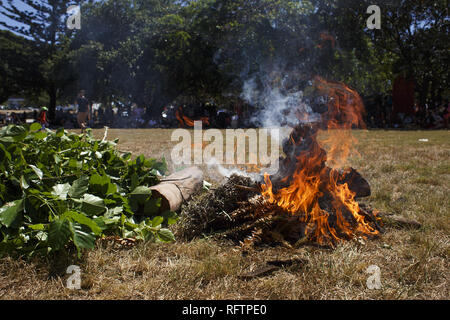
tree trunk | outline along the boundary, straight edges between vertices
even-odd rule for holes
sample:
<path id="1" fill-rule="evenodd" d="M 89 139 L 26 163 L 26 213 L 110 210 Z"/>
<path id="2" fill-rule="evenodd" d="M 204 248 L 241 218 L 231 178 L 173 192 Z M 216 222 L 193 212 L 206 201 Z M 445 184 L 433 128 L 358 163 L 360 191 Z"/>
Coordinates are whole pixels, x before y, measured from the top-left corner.
<path id="1" fill-rule="evenodd" d="M 54 122 L 54 121 L 56 117 L 56 108 L 57 92 L 56 87 L 52 84 L 48 92 L 49 96 L 49 115 L 48 113 L 49 121 L 50 123 Z"/>

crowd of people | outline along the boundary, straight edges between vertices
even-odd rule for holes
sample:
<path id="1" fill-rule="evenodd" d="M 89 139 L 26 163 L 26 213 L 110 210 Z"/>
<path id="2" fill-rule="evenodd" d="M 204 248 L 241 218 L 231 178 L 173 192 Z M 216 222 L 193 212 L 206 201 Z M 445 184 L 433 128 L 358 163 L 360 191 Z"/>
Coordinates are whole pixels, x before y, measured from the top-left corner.
<path id="1" fill-rule="evenodd" d="M 107 107 L 97 104 L 93 105 L 86 97 L 83 89 L 78 95 L 74 104 L 78 108 L 60 108 L 56 110 L 55 120 L 51 123 L 52 127 L 63 127 L 67 129 L 79 129 L 83 131 L 87 128 L 102 128 L 106 126 L 113 128 L 161 128 L 194 127 L 194 121 L 202 121 L 204 127 L 227 128 L 245 128 L 255 126 L 250 120 L 253 112 L 251 106 L 240 103 L 232 104 L 222 107 L 210 102 L 204 103 L 174 103 L 150 113 L 146 109 L 135 104 L 117 104 Z M 416 102 L 410 112 L 397 112 L 391 96 L 378 96 L 365 99 L 366 112 L 365 121 L 369 128 L 377 128 L 436 129 L 449 128 L 450 114 L 450 104 L 448 99 L 437 104 L 427 102 L 423 106 Z M 44 107 L 39 110 L 35 110 L 31 112 L 11 112 L 4 114 L 0 114 L 0 125 L 11 124 L 23 124 L 29 122 L 39 122 L 45 128 L 49 126 L 48 109 Z"/>
<path id="2" fill-rule="evenodd" d="M 449 100 L 442 100 L 438 103 L 433 103 L 429 101 L 422 105 L 417 100 L 409 112 L 397 112 L 392 100 L 392 96 L 378 96 L 376 97 L 371 97 L 365 101 L 366 109 L 367 110 L 366 121 L 367 126 L 371 128 L 387 128 L 426 129 L 436 129 L 449 128 L 450 114 L 450 105 Z"/>

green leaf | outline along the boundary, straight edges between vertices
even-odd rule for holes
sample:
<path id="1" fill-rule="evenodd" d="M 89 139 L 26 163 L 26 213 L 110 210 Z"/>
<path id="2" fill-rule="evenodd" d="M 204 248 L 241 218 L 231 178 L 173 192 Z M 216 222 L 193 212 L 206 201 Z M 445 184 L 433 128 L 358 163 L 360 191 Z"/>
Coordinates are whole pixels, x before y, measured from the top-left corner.
<path id="1" fill-rule="evenodd" d="M 139 196 L 143 195 L 145 199 L 149 196 L 151 195 L 151 189 L 149 187 L 145 186 L 140 186 L 136 188 L 130 193 L 130 195 L 135 196 Z"/>
<path id="2" fill-rule="evenodd" d="M 131 190 L 135 190 L 138 185 L 139 185 L 139 181 L 138 177 L 136 173 L 133 173 L 130 178 L 131 182 L 130 188 Z"/>
<path id="3" fill-rule="evenodd" d="M 130 152 L 127 152 L 122 155 L 122 159 L 126 161 L 130 160 L 132 155 Z"/>
<path id="4" fill-rule="evenodd" d="M 57 154 L 54 154 L 54 160 L 56 164 L 57 164 L 61 163 L 62 160 L 61 159 Z"/>
<path id="5" fill-rule="evenodd" d="M 72 186 L 69 191 L 68 194 L 71 198 L 78 199 L 82 197 L 88 190 L 89 186 L 89 177 L 87 176 L 83 176 L 73 182 Z"/>
<path id="6" fill-rule="evenodd" d="M 81 248 L 82 249 L 94 249 L 95 245 L 95 238 L 94 234 L 83 229 L 83 226 L 77 223 L 70 223 L 70 230 L 71 230 L 74 243 L 77 248 L 79 255 L 80 255 Z"/>
<path id="7" fill-rule="evenodd" d="M 69 221 L 66 219 L 59 219 L 54 221 L 50 224 L 48 238 L 48 242 L 49 246 L 55 250 L 60 250 L 66 245 L 69 240 L 71 236 L 71 230 Z"/>
<path id="8" fill-rule="evenodd" d="M 24 140 L 28 133 L 28 131 L 25 127 L 16 125 L 12 126 L 8 126 L 7 130 L 6 131 L 6 136 L 12 137 L 15 142 L 18 142 Z"/>
<path id="9" fill-rule="evenodd" d="M 134 189 L 132 193 L 129 194 L 130 202 L 131 207 L 134 212 L 138 209 L 139 205 L 144 205 L 146 201 L 151 195 L 151 189 L 148 187 L 144 186 L 140 186 L 135 189 Z"/>
<path id="10" fill-rule="evenodd" d="M 52 191 L 51 193 L 56 196 L 60 199 L 62 200 L 66 200 L 67 199 L 67 195 L 71 187 L 69 183 L 64 183 L 66 184 L 58 184 L 54 186 L 53 185 Z"/>
<path id="11" fill-rule="evenodd" d="M 56 137 L 62 137 L 64 134 L 64 128 L 60 128 L 58 129 L 57 129 L 56 133 Z"/>
<path id="12" fill-rule="evenodd" d="M 104 215 L 108 217 L 108 218 L 116 216 L 120 216 L 123 212 L 123 206 L 119 206 L 121 207 L 115 207 L 111 209 L 108 209 L 108 212 Z"/>
<path id="13" fill-rule="evenodd" d="M 83 198 L 81 200 L 82 202 L 81 211 L 87 214 L 88 215 L 97 215 L 101 214 L 106 211 L 106 206 L 105 208 L 103 199 L 98 197 L 91 194 L 85 194 Z"/>
<path id="14" fill-rule="evenodd" d="M 40 231 L 36 233 L 35 238 L 42 242 L 46 242 L 48 238 L 48 233 L 43 231 Z"/>
<path id="15" fill-rule="evenodd" d="M 47 133 L 46 133 L 43 131 L 39 131 L 34 134 L 35 139 L 39 140 L 43 140 L 46 136 L 47 138 Z"/>
<path id="16" fill-rule="evenodd" d="M 93 220 L 98 227 L 100 228 L 101 232 L 102 232 L 108 229 L 107 223 L 106 223 L 108 219 L 103 216 L 101 216 L 94 219 Z"/>
<path id="17" fill-rule="evenodd" d="M 14 137 L 5 136 L 7 137 L 0 137 L 0 142 L 7 143 L 7 144 L 12 143 L 13 143 L 16 141 L 12 138 Z"/>
<path id="18" fill-rule="evenodd" d="M 20 181 L 20 182 L 22 189 L 26 190 L 27 189 L 29 188 L 29 184 L 28 183 L 22 174 Z"/>
<path id="19" fill-rule="evenodd" d="M 163 228 L 159 230 L 158 229 L 157 234 L 158 236 L 161 241 L 166 242 L 171 242 L 175 241 L 175 238 L 172 232 L 168 229 Z"/>
<path id="20" fill-rule="evenodd" d="M 62 216 L 69 219 L 69 220 L 80 223 L 80 224 L 88 226 L 92 231 L 95 235 L 100 235 L 102 232 L 102 230 L 94 221 L 83 214 L 73 211 L 66 211 Z"/>
<path id="21" fill-rule="evenodd" d="M 0 209 L 0 221 L 4 226 L 9 227 L 16 225 L 20 220 L 22 218 L 23 206 L 23 201 L 22 199 L 7 203 L 3 206 Z"/>
<path id="22" fill-rule="evenodd" d="M 29 225 L 28 227 L 33 230 L 44 230 L 45 228 L 44 224 L 35 224 L 33 225 Z"/>
<path id="23" fill-rule="evenodd" d="M 30 166 L 41 181 L 43 177 L 43 173 L 42 170 L 33 165 L 29 165 L 29 168 Z"/>
<path id="24" fill-rule="evenodd" d="M 152 227 L 156 227 L 162 224 L 164 220 L 164 218 L 160 216 L 157 216 L 152 219 Z"/>
<path id="25" fill-rule="evenodd" d="M 75 160 L 77 159 L 72 158 L 69 161 L 69 167 L 72 169 L 82 169 L 82 162 L 80 161 Z"/>
<path id="26" fill-rule="evenodd" d="M 117 189 L 116 185 L 111 183 L 111 179 L 107 175 L 103 175 L 95 174 L 93 175 L 92 175 L 89 181 L 90 188 L 92 192 L 105 196 L 109 194 L 117 193 Z"/>
<path id="27" fill-rule="evenodd" d="M 4 159 L 9 159 L 7 160 L 11 161 L 11 155 L 6 149 L 3 145 L 3 144 L 0 143 L 0 162 L 4 161 Z"/>
<path id="28" fill-rule="evenodd" d="M 162 199 L 160 198 L 151 198 L 146 201 L 144 207 L 144 214 L 147 216 L 152 216 L 158 213 L 161 206 L 161 203 Z"/>
<path id="29" fill-rule="evenodd" d="M 42 129 L 42 125 L 39 123 L 36 122 L 30 125 L 30 131 L 37 131 L 41 129 Z"/>
<path id="30" fill-rule="evenodd" d="M 179 216 L 175 212 L 171 211 L 165 211 L 167 212 L 163 213 L 163 216 L 169 226 L 174 224 L 179 220 Z"/>

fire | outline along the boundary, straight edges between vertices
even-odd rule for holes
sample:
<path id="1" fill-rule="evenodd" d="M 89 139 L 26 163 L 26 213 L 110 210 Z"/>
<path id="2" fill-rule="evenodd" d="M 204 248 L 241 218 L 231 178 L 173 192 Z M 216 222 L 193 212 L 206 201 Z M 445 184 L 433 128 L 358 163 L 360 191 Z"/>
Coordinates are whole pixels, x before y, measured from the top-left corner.
<path id="1" fill-rule="evenodd" d="M 305 235 L 321 244 L 328 244 L 360 236 L 375 236 L 379 233 L 366 219 L 355 199 L 355 193 L 350 190 L 347 183 L 339 182 L 343 174 L 338 170 L 344 167 L 347 159 L 355 150 L 356 139 L 352 137 L 350 128 L 365 128 L 362 118 L 364 107 L 362 100 L 357 92 L 342 83 L 329 81 L 316 76 L 315 86 L 322 94 L 328 97 L 327 111 L 321 114 L 321 121 L 312 125 L 305 125 L 307 129 L 295 128 L 289 139 L 292 149 L 297 151 L 294 158 L 295 166 L 293 173 L 283 177 L 280 181 L 284 186 L 276 190 L 268 174 L 263 175 L 265 183 L 261 187 L 263 196 L 271 203 L 276 205 L 293 216 L 297 217 L 306 224 Z M 326 129 L 327 138 L 319 143 L 318 136 L 319 129 Z"/>
<path id="2" fill-rule="evenodd" d="M 184 114 L 182 105 L 176 111 L 175 115 L 179 123 L 180 127 L 186 127 L 184 126 L 190 127 L 194 127 L 195 123 L 195 120 L 193 120 Z M 201 121 L 202 121 L 202 125 L 204 125 L 209 126 L 210 124 L 209 117 L 202 117 L 198 120 Z"/>
<path id="3" fill-rule="evenodd" d="M 325 46 L 326 41 L 330 41 L 332 49 L 333 48 L 335 48 L 336 39 L 331 35 L 326 33 L 320 33 L 321 43 L 316 46 L 321 49 Z"/>

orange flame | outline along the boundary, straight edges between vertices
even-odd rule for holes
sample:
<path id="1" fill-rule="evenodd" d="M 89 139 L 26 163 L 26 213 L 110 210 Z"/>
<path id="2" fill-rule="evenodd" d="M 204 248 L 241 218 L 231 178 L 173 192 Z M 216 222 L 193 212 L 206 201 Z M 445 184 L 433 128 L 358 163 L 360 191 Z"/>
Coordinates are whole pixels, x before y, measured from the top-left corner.
<path id="1" fill-rule="evenodd" d="M 180 127 L 184 127 L 186 126 L 190 127 L 194 127 L 195 123 L 195 120 L 193 120 L 187 116 L 183 114 L 183 109 L 181 106 L 176 110 L 175 115 L 179 123 Z M 202 117 L 201 116 L 200 121 L 202 121 L 202 124 L 208 126 L 210 125 L 210 122 L 208 117 Z"/>
<path id="2" fill-rule="evenodd" d="M 310 136 L 311 142 L 306 150 L 302 150 L 296 158 L 296 169 L 291 177 L 283 177 L 282 182 L 290 181 L 289 185 L 274 192 L 272 183 L 268 174 L 264 175 L 265 184 L 261 186 L 263 195 L 270 203 L 275 204 L 292 215 L 298 216 L 300 220 L 306 223 L 306 235 L 314 239 L 320 244 L 325 244 L 352 238 L 357 235 L 366 236 L 376 236 L 379 232 L 367 222 L 354 198 L 356 194 L 351 191 L 346 183 L 338 183 L 339 172 L 336 168 L 342 167 L 350 154 L 354 151 L 354 145 L 356 141 L 351 135 L 350 129 L 354 127 L 364 127 L 362 116 L 364 109 L 362 100 L 357 92 L 342 83 L 328 81 L 319 77 L 315 77 L 315 86 L 322 93 L 328 97 L 328 111 L 322 114 L 322 124 L 327 130 L 328 137 L 320 144 L 317 139 L 317 131 Z M 295 144 L 295 140 L 291 134 L 290 143 Z M 328 149 L 328 155 L 322 148 Z M 325 163 L 332 168 L 327 167 Z"/>
<path id="3" fill-rule="evenodd" d="M 322 40 L 320 44 L 317 45 L 318 48 L 322 49 L 324 46 L 326 41 L 330 41 L 332 49 L 333 48 L 335 48 L 335 42 L 336 42 L 335 38 L 331 35 L 327 33 L 321 33 L 320 36 L 321 40 Z"/>

